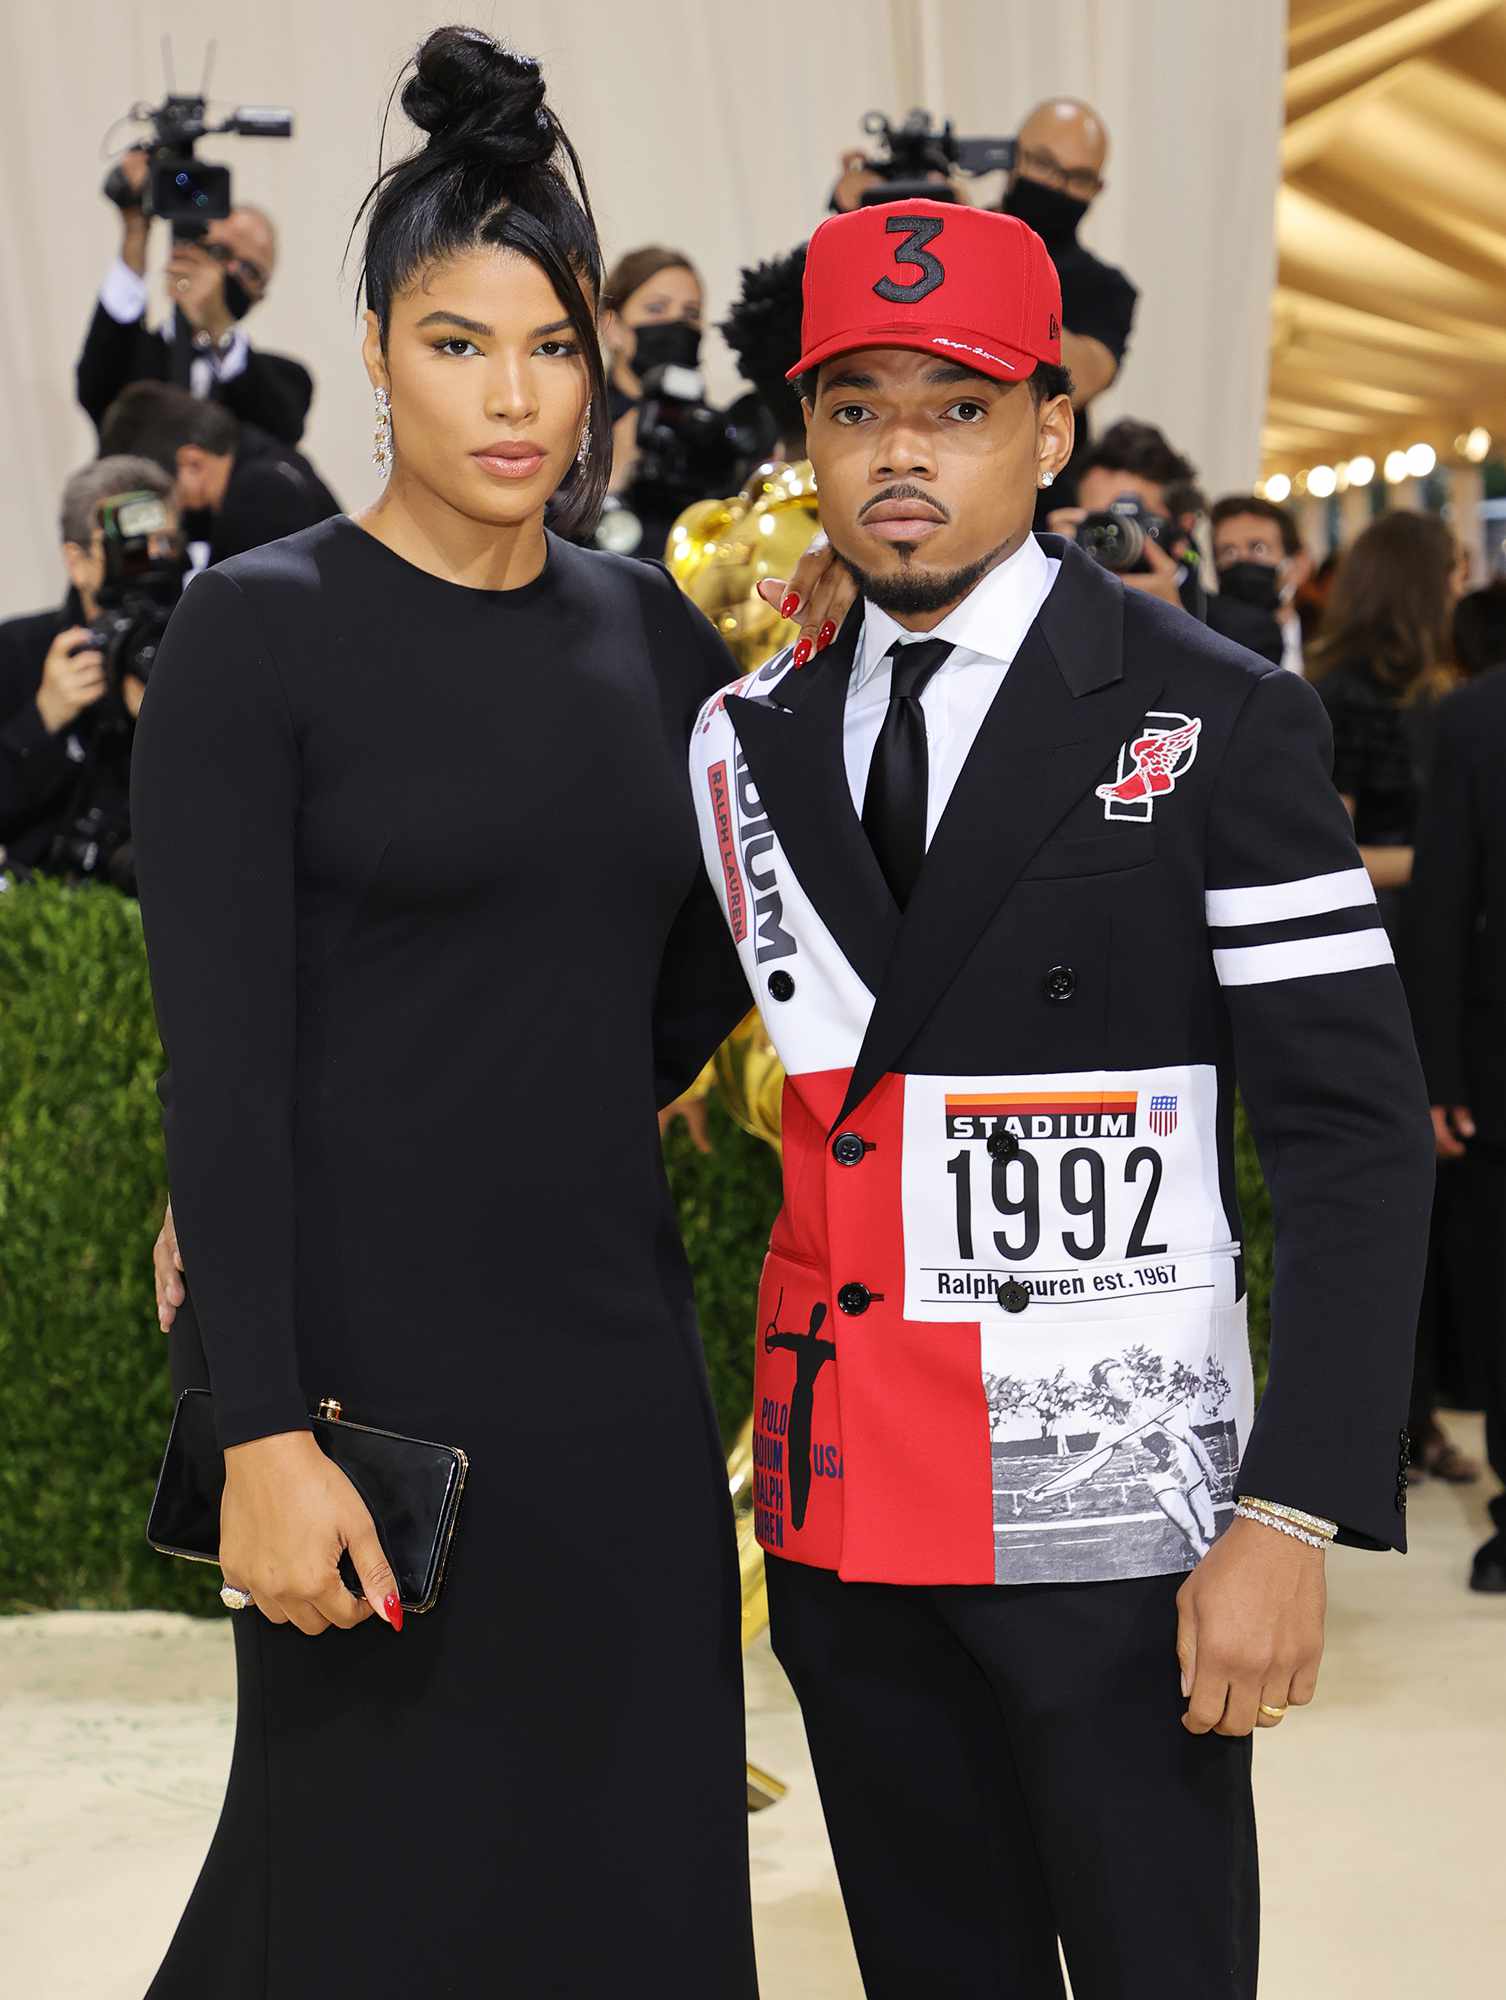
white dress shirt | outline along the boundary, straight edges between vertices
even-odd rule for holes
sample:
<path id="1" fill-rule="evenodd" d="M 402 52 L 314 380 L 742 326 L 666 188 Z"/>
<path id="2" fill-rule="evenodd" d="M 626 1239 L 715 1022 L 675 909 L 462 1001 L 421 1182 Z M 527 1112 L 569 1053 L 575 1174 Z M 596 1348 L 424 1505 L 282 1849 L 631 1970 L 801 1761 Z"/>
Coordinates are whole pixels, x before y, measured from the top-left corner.
<path id="1" fill-rule="evenodd" d="M 861 816 L 870 766 L 890 696 L 892 671 L 887 654 L 896 641 L 943 640 L 955 648 L 931 677 L 920 697 L 927 732 L 928 766 L 927 847 L 931 841 L 983 719 L 998 692 L 1021 642 L 1055 581 L 1060 566 L 1031 534 L 1011 557 L 983 578 L 966 598 L 930 632 L 909 632 L 873 603 L 865 600 L 863 626 L 848 687 L 844 720 L 844 758 L 854 806 Z"/>
<path id="2" fill-rule="evenodd" d="M 113 261 L 100 288 L 99 299 L 106 312 L 117 323 L 129 325 L 145 319 L 148 303 L 148 282 L 117 256 Z M 228 381 L 245 371 L 250 348 L 244 331 L 235 327 L 223 353 L 214 348 L 195 350 L 190 363 L 190 389 L 195 396 L 206 397 L 215 383 Z M 170 344 L 174 338 L 175 314 L 170 310 L 161 331 Z"/>

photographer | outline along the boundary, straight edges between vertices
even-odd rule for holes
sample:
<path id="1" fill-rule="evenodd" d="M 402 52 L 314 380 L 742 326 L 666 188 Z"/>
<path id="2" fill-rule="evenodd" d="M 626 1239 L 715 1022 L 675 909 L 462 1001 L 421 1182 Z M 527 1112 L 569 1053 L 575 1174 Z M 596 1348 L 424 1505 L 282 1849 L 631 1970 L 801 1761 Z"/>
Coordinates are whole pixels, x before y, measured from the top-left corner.
<path id="1" fill-rule="evenodd" d="M 614 454 L 607 503 L 597 541 L 620 552 L 661 559 L 675 518 L 690 504 L 725 488 L 735 477 L 741 447 L 725 416 L 708 407 L 700 367 L 703 291 L 698 273 L 682 253 L 659 246 L 646 246 L 623 255 L 609 273 L 601 294 L 600 329 L 607 365 Z"/>
<path id="2" fill-rule="evenodd" d="M 241 426 L 227 408 L 164 382 L 139 382 L 126 389 L 105 415 L 100 435 L 105 452 L 137 454 L 151 460 L 169 475 L 190 543 L 204 541 L 210 564 L 278 539 L 341 512 L 338 502 L 303 455 L 250 426 Z"/>
<path id="3" fill-rule="evenodd" d="M 1209 513 L 1213 556 L 1221 596 L 1239 601 L 1274 617 L 1283 637 L 1283 663 L 1289 670 L 1304 673 L 1303 622 L 1295 599 L 1312 574 L 1312 560 L 1303 545 L 1296 521 L 1288 509 L 1253 494 L 1232 494 L 1217 501 Z"/>
<path id="4" fill-rule="evenodd" d="M 1121 419 L 1080 460 L 1076 506 L 1053 506 L 1044 523 L 1051 531 L 1078 539 L 1101 565 L 1117 573 L 1126 585 L 1179 605 L 1218 632 L 1279 666 L 1284 658 L 1283 638 L 1274 614 L 1228 596 L 1210 593 L 1203 584 L 1195 533 L 1205 506 L 1192 463 L 1177 453 L 1157 427 L 1135 420 Z"/>
<path id="5" fill-rule="evenodd" d="M 313 392 L 311 374 L 297 360 L 252 348 L 241 323 L 268 292 L 278 250 L 273 225 L 263 210 L 243 205 L 206 224 L 197 241 L 175 236 L 165 270 L 170 307 L 162 328 L 147 328 L 146 255 L 150 221 L 142 202 L 152 163 L 149 148 L 128 150 L 107 184 L 107 194 L 123 214 L 120 250 L 104 279 L 76 370 L 77 399 L 97 426 L 125 386 L 137 380 L 172 381 L 174 369 L 173 337 L 178 312 L 194 329 L 188 386 L 194 395 L 220 401 L 239 418 L 293 447 L 302 436 Z"/>
<path id="6" fill-rule="evenodd" d="M 1078 438 L 1087 437 L 1081 413 L 1115 380 L 1128 343 L 1138 293 L 1128 278 L 1077 241 L 1077 230 L 1102 187 L 1109 140 L 1103 121 L 1091 107 L 1072 98 L 1054 98 L 1035 106 L 1018 130 L 1002 209 L 1023 221 L 1042 238 L 1060 279 L 1062 302 L 1061 359 L 1073 377 L 1072 403 L 1079 414 Z M 922 160 L 918 180 L 934 184 L 934 199 L 965 201 L 960 181 L 948 178 L 942 164 L 950 138 L 932 134 L 928 118 L 920 125 L 913 119 L 897 132 L 885 127 L 890 160 L 874 159 L 859 148 L 846 152 L 829 204 L 836 213 L 895 196 L 895 174 L 915 177 L 915 157 Z M 992 156 L 979 150 L 1001 142 L 951 141 L 951 152 L 964 172 L 983 171 Z M 1064 496 L 1070 465 L 1057 483 Z"/>
<path id="7" fill-rule="evenodd" d="M 70 586 L 62 607 L 0 623 L 0 843 L 9 861 L 67 874 L 109 873 L 113 851 L 128 834 L 129 754 L 151 656 L 181 586 L 182 568 L 171 482 L 157 465 L 141 457 L 115 456 L 97 460 L 74 474 L 64 488 L 61 510 L 62 555 Z M 75 832 L 92 811 L 98 836 Z M 146 533 L 130 534 L 133 508 Z"/>

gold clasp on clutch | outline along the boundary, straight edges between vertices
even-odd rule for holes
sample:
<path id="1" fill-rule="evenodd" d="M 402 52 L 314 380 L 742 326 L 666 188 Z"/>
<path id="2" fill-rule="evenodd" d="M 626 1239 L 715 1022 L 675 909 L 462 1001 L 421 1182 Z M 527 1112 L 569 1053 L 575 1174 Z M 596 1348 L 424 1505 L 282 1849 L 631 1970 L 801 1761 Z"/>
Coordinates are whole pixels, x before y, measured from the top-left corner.
<path id="1" fill-rule="evenodd" d="M 320 1399 L 316 1414 L 321 1420 L 336 1421 L 340 1420 L 342 1413 L 342 1405 L 338 1399 L 326 1396 Z"/>

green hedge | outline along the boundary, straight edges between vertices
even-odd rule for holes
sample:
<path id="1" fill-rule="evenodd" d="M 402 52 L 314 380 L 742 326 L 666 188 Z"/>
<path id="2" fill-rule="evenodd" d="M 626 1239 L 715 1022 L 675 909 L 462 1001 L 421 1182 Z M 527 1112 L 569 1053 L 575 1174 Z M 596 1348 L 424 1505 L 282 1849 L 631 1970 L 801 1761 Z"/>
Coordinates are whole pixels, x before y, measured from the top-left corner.
<path id="1" fill-rule="evenodd" d="M 0 1438 L 0 1611 L 64 1607 L 208 1609 L 205 1570 L 155 1555 L 142 1533 L 171 1406 L 164 1342 L 156 1323 L 150 1257 L 166 1194 L 155 1080 L 161 1066 L 137 908 L 110 890 L 37 883 L 0 893 Z M 718 1416 L 729 1439 L 751 1405 L 752 1305 L 762 1252 L 778 1197 L 778 1168 L 770 1149 L 740 1133 L 713 1102 L 710 1156 L 698 1154 L 680 1127 L 667 1140 L 668 1166 L 693 1267 Z M 1258 1368 L 1263 1358 L 1270 1218 L 1252 1153 L 1242 1132 L 1240 1161 Z"/>

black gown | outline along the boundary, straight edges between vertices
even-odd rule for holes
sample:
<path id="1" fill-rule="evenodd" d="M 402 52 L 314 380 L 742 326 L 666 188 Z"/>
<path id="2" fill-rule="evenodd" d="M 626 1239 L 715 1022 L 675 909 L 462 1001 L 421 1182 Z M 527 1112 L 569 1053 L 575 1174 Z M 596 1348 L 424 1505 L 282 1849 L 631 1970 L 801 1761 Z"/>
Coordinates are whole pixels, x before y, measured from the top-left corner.
<path id="1" fill-rule="evenodd" d="M 655 1118 L 748 1003 L 700 864 L 684 752 L 696 706 L 731 670 L 719 640 L 661 569 L 550 540 L 540 578 L 508 592 L 465 588 L 427 574 L 339 516 L 211 570 L 191 583 L 161 646 L 136 734 L 132 816 L 155 1001 L 169 1066 L 161 1084 L 171 1183 L 190 1296 L 174 1370 L 193 1375 L 183 1347 L 199 1325 L 224 1445 L 299 1426 L 320 1395 L 338 1396 L 347 1417 L 465 1447 L 471 1470 L 440 1602 L 395 1635 L 380 1619 L 314 1639 L 248 1611 L 235 1617 L 239 1717 L 224 1815 L 150 2000 L 324 2000 L 327 1995 L 654 1995 L 737 2000 L 756 1991 L 748 1897 L 738 1587 L 725 1472 Z"/>

